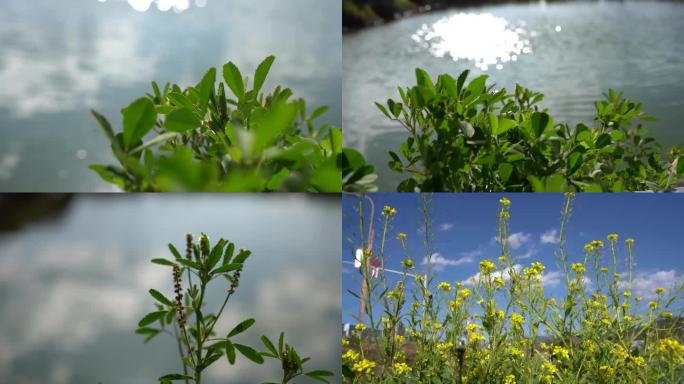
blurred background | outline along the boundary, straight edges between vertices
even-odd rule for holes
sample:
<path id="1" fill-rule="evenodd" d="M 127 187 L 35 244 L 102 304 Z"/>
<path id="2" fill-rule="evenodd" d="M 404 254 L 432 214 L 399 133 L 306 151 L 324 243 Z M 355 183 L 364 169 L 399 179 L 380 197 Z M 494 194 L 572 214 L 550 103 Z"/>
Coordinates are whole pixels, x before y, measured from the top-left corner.
<path id="1" fill-rule="evenodd" d="M 415 85 L 415 67 L 422 67 L 432 76 L 448 73 L 455 77 L 467 68 L 471 71 L 470 80 L 481 74 L 488 74 L 492 83 L 512 91 L 517 83 L 546 95 L 540 105 L 549 109 L 556 122 L 591 124 L 595 115 L 594 103 L 610 88 L 624 91 L 625 96 L 644 103 L 643 110 L 659 120 L 648 124 L 654 137 L 666 148 L 684 143 L 684 131 L 681 125 L 684 107 L 684 7 L 683 1 L 555 1 L 387 0 L 343 0 L 346 33 L 343 39 L 343 123 L 345 144 L 361 150 L 378 171 L 380 191 L 393 191 L 402 178 L 385 165 L 389 161 L 388 150 L 397 150 L 408 134 L 404 128 L 388 119 L 375 107 L 374 102 L 384 103 L 388 98 L 399 99 L 397 88 Z M 374 26 L 383 20 L 392 22 Z"/>
<path id="2" fill-rule="evenodd" d="M 210 67 L 220 67 L 229 60 L 235 62 L 243 73 L 252 77 L 257 65 L 270 54 L 277 56 L 264 90 L 270 91 L 277 85 L 291 87 L 295 96 L 306 99 L 311 112 L 316 106 L 327 105 L 331 108 L 318 122 L 341 126 L 341 4 L 339 0 L 229 0 L 75 0 L 63 1 L 41 0 L 3 0 L 0 16 L 0 161 L 0 191 L 92 192 L 113 189 L 87 167 L 93 163 L 109 163 L 113 160 L 108 142 L 88 111 L 92 107 L 105 115 L 115 127 L 121 128 L 120 110 L 134 100 L 151 91 L 150 81 L 178 83 L 182 86 L 196 84 Z"/>
<path id="3" fill-rule="evenodd" d="M 264 334 L 275 340 L 283 330 L 288 342 L 304 355 L 313 357 L 309 368 L 335 371 L 338 381 L 340 362 L 339 322 L 341 303 L 340 237 L 341 227 L 339 196 L 294 194 L 265 195 L 0 195 L 0 329 L 0 384 L 67 383 L 152 383 L 162 374 L 180 372 L 176 343 L 171 336 L 161 335 L 144 346 L 142 336 L 134 334 L 139 319 L 155 307 L 147 291 L 152 287 L 171 296 L 173 291 L 170 269 L 148 262 L 152 258 L 169 257 L 168 242 L 183 250 L 185 232 L 206 233 L 214 243 L 222 237 L 253 251 L 245 266 L 239 288 L 217 326 L 217 334 L 226 333 L 241 321 L 252 317 L 257 320 L 255 326 L 239 337 L 242 343 L 264 349 L 258 337 Z M 277 360 L 266 361 L 261 367 L 239 356 L 236 366 L 230 366 L 224 358 L 215 363 L 204 376 L 207 383 L 252 383 L 277 380 L 282 374 Z M 217 310 L 224 298 L 225 288 L 216 282 L 210 289 L 208 307 Z M 296 382 L 311 383 L 304 379 Z"/>

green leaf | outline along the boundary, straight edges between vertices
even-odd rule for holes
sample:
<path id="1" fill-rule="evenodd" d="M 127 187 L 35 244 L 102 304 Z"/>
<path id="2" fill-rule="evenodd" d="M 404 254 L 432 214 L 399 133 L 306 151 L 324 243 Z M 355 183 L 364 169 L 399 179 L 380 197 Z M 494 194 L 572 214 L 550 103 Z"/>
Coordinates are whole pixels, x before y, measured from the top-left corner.
<path id="1" fill-rule="evenodd" d="M 430 77 L 426 71 L 420 68 L 416 68 L 415 73 L 418 86 L 426 90 L 431 94 L 435 94 L 435 87 Z"/>
<path id="2" fill-rule="evenodd" d="M 174 264 L 174 263 L 166 259 L 160 258 L 154 258 L 156 259 L 152 259 L 151 262 L 157 264 L 167 266 L 173 266 Z"/>
<path id="3" fill-rule="evenodd" d="M 125 148 L 129 149 L 140 140 L 155 126 L 157 115 L 153 102 L 147 98 L 140 98 L 132 103 L 127 107 L 122 110 L 123 118 L 123 143 Z"/>
<path id="4" fill-rule="evenodd" d="M 280 356 L 279 355 L 278 352 L 275 347 L 273 343 L 264 335 L 262 335 L 261 338 L 262 342 L 267 349 L 276 357 Z"/>
<path id="5" fill-rule="evenodd" d="M 255 319 L 247 319 L 240 323 L 236 326 L 228 333 L 227 338 L 230 338 L 243 332 L 248 329 L 255 323 Z"/>
<path id="6" fill-rule="evenodd" d="M 150 289 L 149 292 L 151 296 L 161 303 L 166 305 L 173 306 L 173 303 L 162 294 L 158 291 L 154 289 Z"/>
<path id="7" fill-rule="evenodd" d="M 233 261 L 233 263 L 242 263 L 251 255 L 251 251 L 242 249 L 244 250 L 240 250 L 238 254 Z"/>
<path id="8" fill-rule="evenodd" d="M 168 312 L 164 311 L 155 311 L 157 312 L 153 312 L 149 313 L 145 316 L 139 321 L 138 325 L 140 328 L 145 327 L 150 324 L 151 324 L 160 319 Z"/>
<path id="9" fill-rule="evenodd" d="M 532 114 L 531 121 L 532 126 L 531 127 L 537 138 L 541 136 L 546 129 L 549 124 L 550 120 L 549 115 L 543 112 L 536 112 Z"/>
<path id="10" fill-rule="evenodd" d="M 243 268 L 243 264 L 239 263 L 229 263 L 231 264 L 226 264 L 214 270 L 213 273 L 216 274 L 224 273 L 236 270 L 241 269 Z"/>
<path id="11" fill-rule="evenodd" d="M 164 125 L 164 129 L 168 131 L 182 133 L 192 129 L 198 128 L 201 124 L 200 120 L 189 108 L 182 107 L 173 111 L 167 115 Z"/>
<path id="12" fill-rule="evenodd" d="M 221 239 L 213 248 L 211 251 L 208 262 L 209 269 L 212 269 L 219 261 L 220 260 L 223 253 L 223 249 L 226 243 L 225 239 Z"/>
<path id="13" fill-rule="evenodd" d="M 200 97 L 200 106 L 201 112 L 203 115 L 205 111 L 212 92 L 214 89 L 216 81 L 216 68 L 211 67 L 206 73 L 201 81 L 198 85 L 198 90 Z"/>
<path id="14" fill-rule="evenodd" d="M 545 192 L 563 192 L 565 188 L 565 178 L 562 174 L 556 173 L 546 178 L 545 185 Z"/>
<path id="15" fill-rule="evenodd" d="M 567 173 L 568 176 L 573 174 L 574 173 L 579 169 L 582 164 L 582 153 L 580 152 L 574 151 L 576 152 L 571 153 L 569 157 L 568 156 Z"/>
<path id="16" fill-rule="evenodd" d="M 225 344 L 226 350 L 226 356 L 230 364 L 232 365 L 235 363 L 236 355 L 235 348 L 232 342 L 228 340 L 226 340 L 226 346 Z"/>
<path id="17" fill-rule="evenodd" d="M 170 139 L 175 138 L 179 136 L 179 134 L 174 132 L 169 132 L 157 136 L 152 139 L 133 149 L 128 154 L 134 155 L 143 151 L 148 148 L 160 143 L 166 142 Z"/>
<path id="18" fill-rule="evenodd" d="M 202 266 L 200 263 L 196 262 L 186 259 L 178 259 L 177 261 L 181 264 L 182 264 L 190 268 L 197 270 L 202 270 Z"/>
<path id="19" fill-rule="evenodd" d="M 257 351 L 250 347 L 245 345 L 234 343 L 235 348 L 244 356 L 250 360 L 258 364 L 262 364 L 264 361 L 263 356 L 260 355 Z"/>
<path id="20" fill-rule="evenodd" d="M 513 166 L 508 163 L 501 163 L 498 168 L 498 172 L 501 179 L 503 183 L 506 183 L 509 179 L 511 175 L 513 170 Z"/>
<path id="21" fill-rule="evenodd" d="M 506 132 L 517 125 L 517 122 L 514 120 L 502 117 L 499 117 L 498 122 L 498 127 L 496 131 L 495 135 L 500 135 Z"/>
<path id="22" fill-rule="evenodd" d="M 464 120 L 459 122 L 459 127 L 465 137 L 470 138 L 472 138 L 475 134 L 475 130 L 473 126 L 468 122 Z"/>
<path id="23" fill-rule="evenodd" d="M 226 83 L 231 90 L 238 99 L 239 100 L 243 100 L 245 92 L 245 88 L 243 78 L 239 70 L 235 64 L 231 62 L 228 63 L 223 66 L 223 73 L 224 79 Z"/>
<path id="24" fill-rule="evenodd" d="M 182 258 L 180 253 L 179 252 L 175 247 L 173 244 L 169 243 L 168 246 L 169 249 L 172 254 L 176 259 L 180 259 Z"/>
<path id="25" fill-rule="evenodd" d="M 305 376 L 309 377 L 324 383 L 328 383 L 330 382 L 323 377 L 329 377 L 333 376 L 333 373 L 329 371 L 321 370 L 316 370 L 305 373 Z"/>
<path id="26" fill-rule="evenodd" d="M 269 72 L 272 65 L 275 60 L 275 56 L 269 56 L 263 61 L 259 64 L 255 73 L 254 82 L 253 92 L 255 97 L 257 96 L 261 89 Z"/>
<path id="27" fill-rule="evenodd" d="M 93 116 L 96 120 L 102 129 L 109 140 L 114 144 L 118 145 L 118 143 L 115 139 L 115 134 L 114 136 L 113 130 L 110 124 L 107 119 L 96 111 L 91 109 L 90 111 Z"/>
<path id="28" fill-rule="evenodd" d="M 596 148 L 602 148 L 610 144 L 611 142 L 611 136 L 606 133 L 602 133 L 596 140 Z"/>

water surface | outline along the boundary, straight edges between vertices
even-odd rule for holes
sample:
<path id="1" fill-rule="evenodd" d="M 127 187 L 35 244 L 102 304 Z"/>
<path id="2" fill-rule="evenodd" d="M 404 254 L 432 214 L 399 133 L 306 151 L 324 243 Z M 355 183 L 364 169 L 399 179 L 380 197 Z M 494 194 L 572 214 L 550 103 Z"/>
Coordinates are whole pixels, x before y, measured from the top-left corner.
<path id="1" fill-rule="evenodd" d="M 341 2 L 333 0 L 229 0 L 71 0 L 67 2 L 46 0 L 4 0 L 0 17 L 0 159 L 0 191 L 95 191 L 113 189 L 86 167 L 92 163 L 110 163 L 114 161 L 107 142 L 87 110 L 94 108 L 105 114 L 115 126 L 120 127 L 120 109 L 150 90 L 150 81 L 176 82 L 182 85 L 196 84 L 209 67 L 222 65 L 229 60 L 234 61 L 245 74 L 251 74 L 261 60 L 272 53 L 278 57 L 265 88 L 269 90 L 279 84 L 287 86 L 313 106 L 328 104 L 331 110 L 320 121 L 340 126 L 341 70 Z"/>
<path id="2" fill-rule="evenodd" d="M 387 151 L 398 147 L 408 134 L 401 126 L 386 119 L 374 106 L 374 102 L 399 97 L 396 87 L 415 84 L 414 69 L 421 66 L 433 76 L 447 72 L 455 76 L 465 69 L 471 69 L 471 78 L 485 72 L 498 86 L 510 89 L 517 83 L 546 95 L 542 105 L 549 108 L 557 121 L 592 123 L 595 102 L 610 87 L 623 90 L 626 96 L 644 102 L 644 111 L 660 119 L 652 125 L 654 136 L 666 146 L 684 144 L 684 131 L 681 125 L 684 105 L 684 3 L 670 2 L 573 2 L 548 4 L 542 3 L 490 6 L 447 10 L 418 16 L 348 35 L 343 38 L 343 122 L 345 143 L 363 151 L 379 172 L 381 190 L 394 190 L 401 178 L 387 168 Z"/>
<path id="3" fill-rule="evenodd" d="M 312 368 L 336 371 L 339 379 L 340 257 L 339 249 L 341 225 L 339 197 L 282 194 L 277 196 L 223 195 L 77 195 L 57 216 L 26 224 L 19 231 L 0 233 L 0 384 L 80 384 L 153 383 L 161 374 L 179 372 L 176 344 L 170 336 L 161 335 L 145 346 L 141 336 L 134 334 L 138 320 L 155 307 L 147 289 L 154 288 L 172 297 L 171 269 L 149 263 L 150 258 L 168 257 L 167 243 L 172 242 L 182 250 L 185 232 L 206 232 L 214 242 L 223 237 L 253 252 L 245 266 L 239 287 L 217 327 L 217 334 L 225 334 L 243 319 L 256 318 L 258 322 L 239 339 L 245 344 L 261 347 L 259 336 L 265 334 L 275 339 L 282 330 L 303 355 L 313 356 Z M 258 366 L 241 357 L 233 368 L 223 358 L 204 374 L 207 383 L 254 383 L 279 379 L 279 364 L 274 360 Z M 219 308 L 226 287 L 214 282 L 208 294 L 209 308 Z"/>

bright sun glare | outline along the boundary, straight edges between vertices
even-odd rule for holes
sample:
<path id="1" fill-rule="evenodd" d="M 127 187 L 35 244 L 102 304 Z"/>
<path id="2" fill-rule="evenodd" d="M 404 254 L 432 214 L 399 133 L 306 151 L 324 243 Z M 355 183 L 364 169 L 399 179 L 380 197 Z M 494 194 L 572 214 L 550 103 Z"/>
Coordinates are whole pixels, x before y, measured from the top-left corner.
<path id="1" fill-rule="evenodd" d="M 487 70 L 491 64 L 498 69 L 503 69 L 503 63 L 517 60 L 519 55 L 532 52 L 529 39 L 525 38 L 527 31 L 520 27 L 512 26 L 505 19 L 485 13 L 478 14 L 470 13 L 458 13 L 451 16 L 442 18 L 431 26 L 424 25 L 412 35 L 412 39 L 426 48 L 436 57 L 442 57 L 449 55 L 454 61 L 467 60 L 474 62 L 475 66 L 482 70 Z"/>

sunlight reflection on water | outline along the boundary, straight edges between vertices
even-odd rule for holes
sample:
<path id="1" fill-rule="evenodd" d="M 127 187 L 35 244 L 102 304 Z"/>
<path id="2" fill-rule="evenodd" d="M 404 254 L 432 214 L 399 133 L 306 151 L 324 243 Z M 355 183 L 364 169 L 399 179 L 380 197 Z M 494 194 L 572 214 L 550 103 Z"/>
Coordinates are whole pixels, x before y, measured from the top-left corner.
<path id="1" fill-rule="evenodd" d="M 477 68 L 486 71 L 490 65 L 503 70 L 503 64 L 512 61 L 517 61 L 519 55 L 533 52 L 528 38 L 528 32 L 523 28 L 524 22 L 519 26 L 511 25 L 506 19 L 487 13 L 458 13 L 438 20 L 431 26 L 424 24 L 413 34 L 412 39 L 425 48 L 434 56 L 440 58 L 449 55 L 454 61 L 465 60 L 472 61 Z M 465 40 L 463 36 L 469 36 Z"/>

